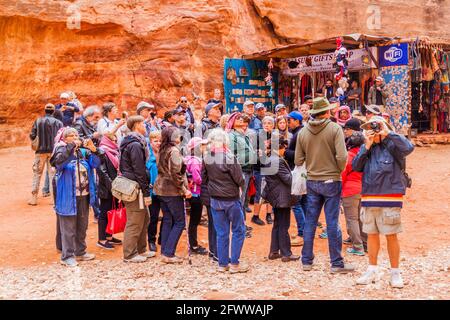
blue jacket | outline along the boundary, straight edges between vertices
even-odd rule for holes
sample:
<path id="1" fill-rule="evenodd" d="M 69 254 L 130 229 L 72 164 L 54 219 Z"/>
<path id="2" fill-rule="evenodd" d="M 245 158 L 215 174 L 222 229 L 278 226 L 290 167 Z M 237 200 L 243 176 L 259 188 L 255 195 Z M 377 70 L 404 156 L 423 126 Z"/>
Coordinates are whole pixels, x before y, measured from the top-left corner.
<path id="1" fill-rule="evenodd" d="M 262 122 L 259 118 L 254 115 L 253 115 L 250 120 L 250 122 L 248 128 L 257 131 L 263 128 L 262 123 Z"/>
<path id="2" fill-rule="evenodd" d="M 70 110 L 66 109 L 66 110 L 62 112 L 63 116 L 62 123 L 63 121 L 64 126 L 72 126 L 72 125 L 74 121 L 74 117 L 75 113 L 80 111 L 79 107 L 75 104 L 71 102 L 69 102 L 65 105 L 69 106 L 74 107 L 74 111 Z M 58 110 L 62 108 L 62 104 L 57 104 L 55 107 L 56 110 Z"/>
<path id="3" fill-rule="evenodd" d="M 85 149 L 80 149 L 82 154 L 78 157 L 74 154 L 75 144 L 72 143 L 65 146 L 57 147 L 52 156 L 50 161 L 52 166 L 56 167 L 56 173 L 55 178 L 56 182 L 55 203 L 54 208 L 57 214 L 64 216 L 77 216 L 76 195 L 76 173 L 77 161 L 87 169 L 89 182 L 89 188 L 90 206 L 94 205 L 96 200 L 96 183 L 95 174 L 93 169 L 98 167 L 100 164 L 100 159 L 96 155 Z M 102 150 L 97 149 L 99 153 Z"/>
<path id="4" fill-rule="evenodd" d="M 157 160 L 150 145 L 149 144 L 150 155 L 149 159 L 146 164 L 146 167 L 150 177 L 150 185 L 153 186 L 154 184 L 158 175 Z M 153 191 L 153 187 L 152 188 L 151 186 L 150 191 L 151 196 L 155 195 Z"/>
<path id="5" fill-rule="evenodd" d="M 354 171 L 363 172 L 362 187 L 362 195 L 369 195 L 406 194 L 406 181 L 401 169 L 399 162 L 405 165 L 405 157 L 413 151 L 414 147 L 411 142 L 401 135 L 391 132 L 380 144 L 373 144 L 369 150 L 366 149 L 364 143 L 361 147 L 359 152 L 353 160 L 352 165 Z M 396 157 L 397 161 L 393 158 Z"/>

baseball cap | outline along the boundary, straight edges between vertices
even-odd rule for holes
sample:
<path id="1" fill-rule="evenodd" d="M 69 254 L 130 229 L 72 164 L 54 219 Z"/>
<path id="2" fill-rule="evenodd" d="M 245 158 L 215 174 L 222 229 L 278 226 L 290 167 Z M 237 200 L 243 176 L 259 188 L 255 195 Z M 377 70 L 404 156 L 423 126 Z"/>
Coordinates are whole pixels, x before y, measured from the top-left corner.
<path id="1" fill-rule="evenodd" d="M 205 110 L 206 115 L 208 115 L 209 111 L 212 111 L 210 110 L 216 107 L 220 107 L 221 103 L 217 103 L 211 102 L 206 105 Z"/>
<path id="2" fill-rule="evenodd" d="M 301 113 L 297 111 L 293 111 L 289 113 L 287 117 L 288 119 L 290 118 L 300 121 L 304 120 L 303 119 L 303 117 Z"/>
<path id="3" fill-rule="evenodd" d="M 63 99 L 70 99 L 70 95 L 68 93 L 64 92 L 62 94 L 61 92 L 60 98 Z"/>
<path id="4" fill-rule="evenodd" d="M 313 99 L 311 95 L 307 95 L 304 97 L 304 101 Z"/>
<path id="5" fill-rule="evenodd" d="M 254 109 L 258 110 L 266 107 L 265 106 L 263 103 L 258 103 L 257 105 L 256 103 L 256 108 Z"/>
<path id="6" fill-rule="evenodd" d="M 44 110 L 53 111 L 55 110 L 55 106 L 53 104 L 49 103 L 47 105 L 46 103 Z"/>
<path id="7" fill-rule="evenodd" d="M 244 107 L 250 105 L 254 105 L 254 102 L 250 100 L 246 100 L 243 105 Z"/>
<path id="8" fill-rule="evenodd" d="M 277 106 L 276 104 L 275 111 L 276 112 L 278 112 L 282 109 L 286 109 L 286 106 L 283 104 L 278 104 Z"/>
<path id="9" fill-rule="evenodd" d="M 361 131 L 360 125 L 361 127 L 362 123 L 359 119 L 355 118 L 352 118 L 345 123 L 344 128 L 345 129 L 351 129 L 355 131 Z"/>
<path id="10" fill-rule="evenodd" d="M 147 109 L 155 109 L 155 106 L 148 103 L 144 101 L 142 101 L 138 103 L 136 111 L 138 115 L 139 115 L 142 110 Z"/>

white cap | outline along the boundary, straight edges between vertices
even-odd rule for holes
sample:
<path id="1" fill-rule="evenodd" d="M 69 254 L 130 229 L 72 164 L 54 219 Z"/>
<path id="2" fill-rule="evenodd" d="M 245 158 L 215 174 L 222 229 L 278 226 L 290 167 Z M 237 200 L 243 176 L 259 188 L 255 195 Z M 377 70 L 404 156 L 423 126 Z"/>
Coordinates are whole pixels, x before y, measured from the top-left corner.
<path id="1" fill-rule="evenodd" d="M 60 98 L 63 99 L 70 99 L 70 97 L 68 93 L 64 92 L 62 94 L 61 92 Z"/>

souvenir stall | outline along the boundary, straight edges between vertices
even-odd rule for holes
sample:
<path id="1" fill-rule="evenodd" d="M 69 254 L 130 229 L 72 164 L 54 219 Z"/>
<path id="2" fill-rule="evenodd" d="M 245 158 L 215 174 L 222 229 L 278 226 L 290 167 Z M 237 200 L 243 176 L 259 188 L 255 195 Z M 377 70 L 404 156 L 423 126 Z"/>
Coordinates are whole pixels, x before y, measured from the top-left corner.
<path id="1" fill-rule="evenodd" d="M 246 100 L 252 100 L 255 104 L 262 103 L 266 106 L 267 110 L 272 111 L 278 99 L 277 93 L 278 73 L 273 70 L 273 66 L 269 61 L 259 60 L 225 59 L 224 66 L 224 93 L 226 105 L 226 112 L 229 113 L 236 110 L 242 110 L 243 104 Z"/>

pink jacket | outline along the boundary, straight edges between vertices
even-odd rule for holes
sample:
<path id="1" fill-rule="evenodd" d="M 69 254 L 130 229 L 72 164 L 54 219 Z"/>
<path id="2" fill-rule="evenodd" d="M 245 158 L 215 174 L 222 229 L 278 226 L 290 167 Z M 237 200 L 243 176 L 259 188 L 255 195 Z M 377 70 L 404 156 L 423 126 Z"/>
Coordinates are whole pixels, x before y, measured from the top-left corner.
<path id="1" fill-rule="evenodd" d="M 202 162 L 200 158 L 193 156 L 186 156 L 184 159 L 185 165 L 186 163 L 186 168 L 189 178 L 188 177 L 190 191 L 194 195 L 200 195 L 201 191 L 201 185 L 202 181 L 201 174 L 202 166 Z"/>

